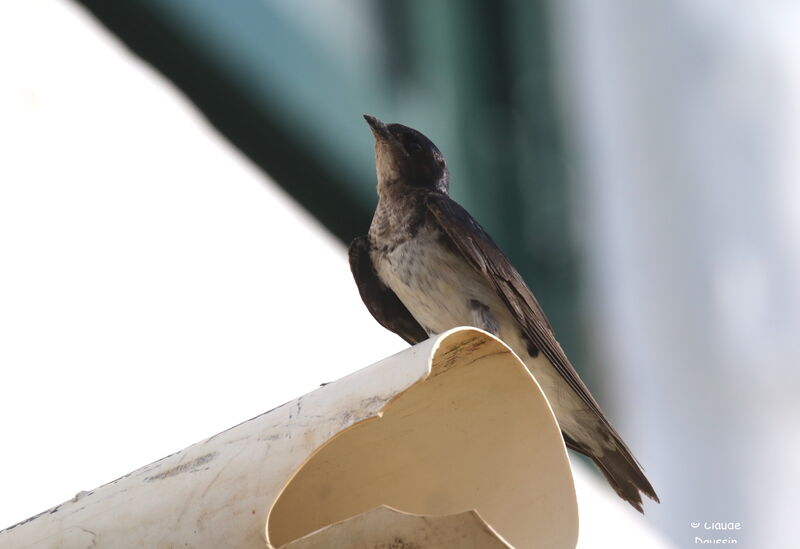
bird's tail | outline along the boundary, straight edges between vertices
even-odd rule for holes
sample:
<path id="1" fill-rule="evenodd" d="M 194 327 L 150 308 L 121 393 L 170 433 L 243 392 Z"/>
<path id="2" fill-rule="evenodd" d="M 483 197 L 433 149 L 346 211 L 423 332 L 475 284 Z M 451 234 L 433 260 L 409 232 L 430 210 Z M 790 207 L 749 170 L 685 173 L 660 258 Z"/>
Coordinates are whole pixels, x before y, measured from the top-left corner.
<path id="1" fill-rule="evenodd" d="M 563 435 L 567 446 L 589 457 L 603 474 L 608 482 L 618 495 L 643 514 L 641 493 L 645 495 L 656 502 L 661 503 L 652 486 L 646 477 L 641 467 L 617 434 L 613 429 L 608 433 L 609 437 L 602 449 L 602 453 L 592 450 L 574 440 L 565 433 Z"/>

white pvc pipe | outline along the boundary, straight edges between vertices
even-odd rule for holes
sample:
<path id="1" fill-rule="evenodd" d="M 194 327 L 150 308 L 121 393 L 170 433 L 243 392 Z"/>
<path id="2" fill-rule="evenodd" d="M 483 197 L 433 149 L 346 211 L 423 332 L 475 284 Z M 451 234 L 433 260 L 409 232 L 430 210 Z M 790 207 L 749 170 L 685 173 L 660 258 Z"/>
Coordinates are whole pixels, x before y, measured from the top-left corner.
<path id="1" fill-rule="evenodd" d="M 458 546 L 456 532 L 481 532 L 487 547 L 574 547 L 577 539 L 577 507 L 569 463 L 556 421 L 538 385 L 518 359 L 500 341 L 479 330 L 459 328 L 436 337 L 89 492 L 0 533 L 1 549 L 112 547 L 239 547 L 330 547 L 335 537 L 342 547 L 364 547 L 427 535 L 441 547 Z M 417 520 L 408 513 L 439 517 L 439 521 Z M 390 512 L 383 504 L 404 512 Z"/>

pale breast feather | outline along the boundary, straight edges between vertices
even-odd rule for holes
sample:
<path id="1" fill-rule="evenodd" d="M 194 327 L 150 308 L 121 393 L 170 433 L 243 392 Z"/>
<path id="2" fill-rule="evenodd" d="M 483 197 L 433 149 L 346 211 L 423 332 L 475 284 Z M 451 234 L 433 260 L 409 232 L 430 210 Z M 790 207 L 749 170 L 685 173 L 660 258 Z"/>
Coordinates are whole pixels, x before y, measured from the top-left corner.
<path id="1" fill-rule="evenodd" d="M 398 244 L 386 252 L 376 252 L 373 260 L 381 280 L 394 292 L 420 324 L 431 333 L 439 333 L 459 325 L 474 325 L 474 311 L 470 304 L 472 300 L 489 301 L 488 306 L 500 306 L 500 301 L 486 282 L 461 256 L 443 244 L 439 231 L 430 227 L 422 227 L 414 237 Z"/>

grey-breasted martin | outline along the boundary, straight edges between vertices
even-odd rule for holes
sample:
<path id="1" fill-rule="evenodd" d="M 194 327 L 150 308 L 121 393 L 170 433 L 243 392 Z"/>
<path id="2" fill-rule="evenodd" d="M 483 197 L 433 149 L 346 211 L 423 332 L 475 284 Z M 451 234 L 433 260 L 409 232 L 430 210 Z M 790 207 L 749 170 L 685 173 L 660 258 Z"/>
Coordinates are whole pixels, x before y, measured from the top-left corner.
<path id="1" fill-rule="evenodd" d="M 611 425 L 563 352 L 542 309 L 520 275 L 482 227 L 460 206 L 448 196 L 449 174 L 443 155 L 431 141 L 418 131 L 400 124 L 385 124 L 373 116 L 365 115 L 375 139 L 378 203 L 368 234 L 354 239 L 349 249 L 350 266 L 365 305 L 378 322 L 413 345 L 456 326 L 471 325 L 491 333 L 505 341 L 524 362 L 537 379 L 552 406 L 567 446 L 591 458 L 620 497 L 642 512 L 642 493 L 658 502 L 657 496 L 631 452 Z"/>

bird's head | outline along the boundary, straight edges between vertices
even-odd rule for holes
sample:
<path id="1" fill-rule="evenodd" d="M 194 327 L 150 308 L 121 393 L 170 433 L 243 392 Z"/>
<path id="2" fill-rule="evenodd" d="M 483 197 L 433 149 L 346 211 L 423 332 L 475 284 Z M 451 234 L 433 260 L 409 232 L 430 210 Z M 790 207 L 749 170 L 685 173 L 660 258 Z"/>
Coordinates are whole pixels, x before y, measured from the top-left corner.
<path id="1" fill-rule="evenodd" d="M 427 137 L 415 129 L 397 123 L 387 124 L 370 115 L 363 115 L 369 125 L 375 138 L 375 146 L 376 168 L 378 180 L 378 191 L 398 183 L 414 187 L 431 189 L 447 194 L 449 183 L 449 173 L 442 153 Z"/>

